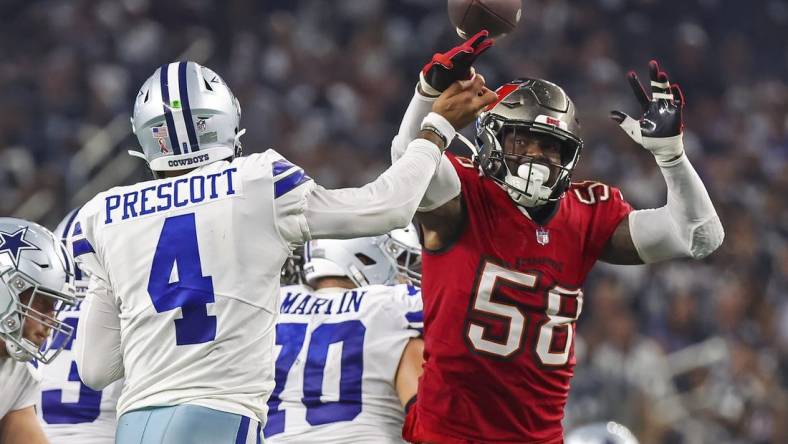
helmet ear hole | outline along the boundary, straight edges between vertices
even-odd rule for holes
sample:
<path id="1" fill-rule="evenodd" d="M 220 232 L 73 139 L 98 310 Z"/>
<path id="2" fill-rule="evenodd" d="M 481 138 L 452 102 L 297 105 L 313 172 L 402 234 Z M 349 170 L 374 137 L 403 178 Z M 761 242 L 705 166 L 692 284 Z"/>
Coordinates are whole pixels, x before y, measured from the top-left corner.
<path id="1" fill-rule="evenodd" d="M 502 179 L 505 177 L 505 166 L 503 162 L 497 159 L 490 159 L 488 162 L 489 174 L 497 178 Z"/>
<path id="2" fill-rule="evenodd" d="M 502 154 L 500 143 L 491 129 L 483 126 L 477 135 L 477 142 L 479 146 L 479 163 L 484 173 L 489 176 L 503 180 L 506 174 L 506 170 L 503 160 L 497 156 Z"/>

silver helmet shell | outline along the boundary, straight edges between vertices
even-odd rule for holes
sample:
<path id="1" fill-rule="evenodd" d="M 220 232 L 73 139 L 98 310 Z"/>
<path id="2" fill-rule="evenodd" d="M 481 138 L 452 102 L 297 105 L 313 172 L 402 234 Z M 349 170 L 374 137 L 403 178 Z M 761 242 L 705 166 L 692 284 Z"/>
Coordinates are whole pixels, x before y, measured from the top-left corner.
<path id="1" fill-rule="evenodd" d="M 0 335 L 11 358 L 21 361 L 35 359 L 45 364 L 51 361 L 69 341 L 73 334 L 73 328 L 57 319 L 58 311 L 76 304 L 73 283 L 74 261 L 63 244 L 47 229 L 35 223 L 15 218 L 0 218 Z M 57 337 L 58 346 L 40 347 L 23 335 L 26 322 L 36 322 L 46 326 Z M 49 304 L 54 302 L 54 314 L 36 311 L 34 307 L 37 298 L 50 298 Z"/>
<path id="2" fill-rule="evenodd" d="M 416 227 L 411 223 L 405 228 L 393 230 L 383 237 L 381 246 L 385 255 L 387 256 L 394 266 L 402 280 L 407 283 L 417 286 L 421 286 L 421 246 Z"/>
<path id="3" fill-rule="evenodd" d="M 573 103 L 563 89 L 551 82 L 539 79 L 521 78 L 503 85 L 496 91 L 500 99 L 478 117 L 476 139 L 478 151 L 476 159 L 484 174 L 502 185 L 509 195 L 517 204 L 527 207 L 535 207 L 560 199 L 570 183 L 572 173 L 579 159 L 583 144 L 579 134 L 580 126 Z M 503 151 L 503 139 L 507 131 L 522 131 L 550 136 L 561 142 L 561 163 L 546 165 L 540 160 L 523 158 L 517 171 L 512 171 L 505 160 L 512 155 Z M 554 178 L 550 170 L 556 170 Z"/>
<path id="4" fill-rule="evenodd" d="M 136 97 L 131 122 L 132 130 L 141 146 L 143 152 L 129 151 L 132 155 L 144 158 L 153 172 L 189 169 L 241 155 L 240 136 L 245 132 L 239 129 L 241 113 L 239 102 L 222 78 L 213 71 L 194 62 L 186 61 L 166 64 L 157 69 L 143 84 Z"/>
<path id="5" fill-rule="evenodd" d="M 388 256 L 384 254 L 381 246 L 386 236 L 376 236 L 351 239 L 321 239 L 309 241 L 305 246 L 303 272 L 307 284 L 313 286 L 317 279 L 327 277 L 347 277 L 357 286 L 396 284 L 397 271 Z"/>
<path id="6" fill-rule="evenodd" d="M 66 250 L 68 250 L 68 240 L 70 236 L 74 236 L 77 224 L 75 219 L 80 208 L 76 208 L 69 212 L 55 229 L 53 233 L 56 239 L 60 240 L 61 243 L 66 246 Z M 74 276 L 73 285 L 76 298 L 79 302 L 85 298 L 89 281 L 89 275 L 80 268 L 78 264 L 74 262 L 73 274 Z"/>
<path id="7" fill-rule="evenodd" d="M 343 240 L 324 239 L 307 242 L 304 247 L 303 278 L 308 285 L 313 285 L 317 279 L 325 277 L 348 277 L 356 286 L 377 285 L 389 285 L 401 283 L 420 285 L 421 271 L 421 249 L 416 229 L 412 223 L 406 227 L 394 230 L 384 235 Z"/>

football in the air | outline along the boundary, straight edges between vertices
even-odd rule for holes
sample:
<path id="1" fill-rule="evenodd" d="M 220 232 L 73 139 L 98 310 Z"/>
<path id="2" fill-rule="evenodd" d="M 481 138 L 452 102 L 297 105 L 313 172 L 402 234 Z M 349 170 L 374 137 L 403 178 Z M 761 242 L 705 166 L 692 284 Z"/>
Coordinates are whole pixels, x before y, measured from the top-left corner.
<path id="1" fill-rule="evenodd" d="M 522 0 L 448 0 L 448 11 L 451 22 L 455 28 L 458 35 L 463 39 L 467 39 L 483 29 L 488 29 L 491 38 L 500 38 L 513 30 L 521 18 L 522 12 Z"/>

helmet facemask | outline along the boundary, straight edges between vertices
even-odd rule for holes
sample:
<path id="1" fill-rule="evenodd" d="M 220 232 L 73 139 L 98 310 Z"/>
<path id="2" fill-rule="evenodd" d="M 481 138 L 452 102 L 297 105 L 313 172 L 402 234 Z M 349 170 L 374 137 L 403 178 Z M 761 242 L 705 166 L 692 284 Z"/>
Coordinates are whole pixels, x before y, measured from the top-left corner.
<path id="1" fill-rule="evenodd" d="M 477 122 L 477 141 L 478 153 L 476 160 L 484 174 L 501 185 L 516 204 L 528 208 L 537 207 L 560 200 L 570 183 L 572 173 L 579 159 L 583 141 L 578 136 L 579 124 L 575 118 L 574 105 L 560 87 L 549 82 L 532 79 L 519 79 L 498 88 L 499 101 L 480 116 Z M 524 139 L 526 149 L 533 142 L 542 148 L 539 155 L 527 153 L 515 146 L 514 141 Z M 507 144 L 507 136 L 511 143 Z"/>
<path id="2" fill-rule="evenodd" d="M 6 293 L 0 296 L 0 301 L 6 301 L 0 309 L 0 338 L 4 340 L 8 352 L 11 358 L 20 361 L 28 361 L 34 359 L 43 364 L 49 363 L 69 344 L 74 332 L 74 327 L 58 319 L 60 312 L 65 308 L 75 305 L 77 300 L 72 291 L 58 291 L 39 284 L 32 278 L 23 272 L 12 268 L 6 268 L 0 275 L 0 292 Z M 49 332 L 50 343 L 38 345 L 25 336 L 25 326 L 31 322 L 42 324 Z"/>
<path id="3" fill-rule="evenodd" d="M 415 226 L 411 224 L 405 228 L 393 230 L 387 234 L 380 237 L 381 248 L 383 252 L 389 259 L 397 271 L 399 279 L 405 283 L 417 286 L 421 286 L 421 272 L 422 268 L 421 255 L 421 248 Z"/>
<path id="4" fill-rule="evenodd" d="M 527 208 L 536 207 L 559 200 L 570 183 L 572 172 L 579 158 L 581 145 L 568 138 L 561 139 L 551 132 L 527 124 L 506 122 L 493 116 L 488 116 L 490 122 L 486 122 L 482 127 L 477 138 L 480 148 L 479 162 L 485 175 L 502 185 L 509 195 L 517 204 Z M 514 142 L 522 139 L 528 139 L 539 145 L 556 143 L 560 146 L 557 158 L 550 159 L 548 155 L 517 154 Z M 508 136 L 511 143 L 505 143 Z"/>

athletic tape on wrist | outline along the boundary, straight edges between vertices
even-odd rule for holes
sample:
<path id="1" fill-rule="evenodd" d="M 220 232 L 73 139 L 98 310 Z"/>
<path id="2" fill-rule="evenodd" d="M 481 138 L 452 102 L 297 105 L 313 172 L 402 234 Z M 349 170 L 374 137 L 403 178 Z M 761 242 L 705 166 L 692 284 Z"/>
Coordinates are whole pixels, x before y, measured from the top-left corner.
<path id="1" fill-rule="evenodd" d="M 457 131 L 447 119 L 438 113 L 430 112 L 422 121 L 421 128 L 430 127 L 434 128 L 443 135 L 448 144 L 453 140 L 456 135 Z"/>

